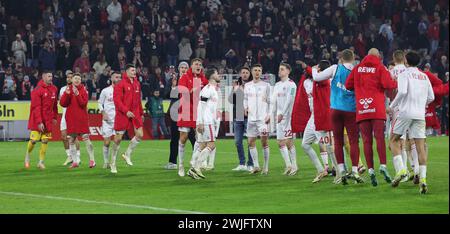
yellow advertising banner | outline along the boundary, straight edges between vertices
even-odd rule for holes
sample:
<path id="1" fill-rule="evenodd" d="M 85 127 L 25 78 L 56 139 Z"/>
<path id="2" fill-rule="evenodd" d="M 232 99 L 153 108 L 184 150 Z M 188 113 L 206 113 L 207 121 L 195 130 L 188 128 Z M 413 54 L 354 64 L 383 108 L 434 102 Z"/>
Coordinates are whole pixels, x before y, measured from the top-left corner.
<path id="1" fill-rule="evenodd" d="M 0 121 L 9 121 L 24 120 L 28 120 L 29 118 L 30 105 L 31 101 L 0 101 Z M 98 105 L 98 101 L 88 101 L 88 113 L 92 114 L 99 113 Z M 170 102 L 166 100 L 163 103 L 164 111 L 167 112 Z M 58 113 L 62 113 L 62 107 L 58 104 Z M 145 112 L 145 105 L 146 101 L 141 101 Z"/>

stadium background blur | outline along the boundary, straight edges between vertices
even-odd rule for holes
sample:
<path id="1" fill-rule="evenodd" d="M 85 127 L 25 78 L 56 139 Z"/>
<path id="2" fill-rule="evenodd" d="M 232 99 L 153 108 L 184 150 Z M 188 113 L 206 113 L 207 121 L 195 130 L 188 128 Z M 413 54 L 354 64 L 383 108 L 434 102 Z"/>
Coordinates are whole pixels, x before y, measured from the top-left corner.
<path id="1" fill-rule="evenodd" d="M 383 53 L 385 66 L 390 62 L 392 52 L 396 49 L 416 49 L 422 54 L 421 69 L 428 69 L 437 74 L 444 83 L 448 82 L 449 20 L 449 5 L 447 0 L 311 0 L 303 1 L 283 0 L 279 1 L 263 0 L 240 1 L 236 0 L 171 0 L 167 1 L 149 0 L 73 0 L 69 1 L 55 0 L 0 0 L 0 9 L 0 100 L 29 100 L 31 91 L 40 79 L 40 70 L 47 69 L 54 71 L 54 83 L 59 89 L 66 84 L 64 71 L 69 70 L 82 73 L 84 83 L 88 89 L 91 100 L 96 100 L 101 90 L 109 85 L 108 80 L 111 71 L 123 71 L 127 62 L 136 64 L 145 100 L 152 95 L 154 90 L 159 89 L 164 98 L 168 98 L 172 78 L 177 77 L 177 63 L 196 57 L 204 58 L 204 66 L 215 65 L 221 74 L 235 74 L 240 66 L 261 63 L 265 73 L 276 74 L 280 62 L 287 62 L 294 68 L 291 77 L 297 83 L 303 71 L 299 61 L 312 65 L 324 58 L 337 64 L 340 51 L 347 48 L 354 50 L 358 60 L 364 56 L 369 48 L 376 47 Z M 437 111 L 441 121 L 441 134 L 448 134 L 448 96 Z"/>

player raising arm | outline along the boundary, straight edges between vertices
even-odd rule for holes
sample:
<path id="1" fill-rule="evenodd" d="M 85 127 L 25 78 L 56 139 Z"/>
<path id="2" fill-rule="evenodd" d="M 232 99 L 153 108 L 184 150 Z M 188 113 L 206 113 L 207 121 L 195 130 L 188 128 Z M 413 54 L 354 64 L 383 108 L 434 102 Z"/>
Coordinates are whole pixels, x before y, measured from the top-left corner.
<path id="1" fill-rule="evenodd" d="M 73 75 L 73 80 L 72 85 L 68 86 L 66 90 L 61 98 L 60 105 L 67 108 L 65 119 L 67 124 L 67 133 L 69 137 L 69 148 L 71 153 L 72 163 L 71 168 L 77 168 L 80 163 L 80 159 L 77 155 L 75 143 L 75 139 L 80 135 L 85 143 L 88 154 L 90 159 L 89 163 L 89 167 L 92 168 L 96 166 L 94 155 L 94 151 L 93 146 L 89 138 L 89 129 L 87 108 L 88 98 L 88 93 L 85 87 L 81 83 L 81 76 L 78 72 Z"/>

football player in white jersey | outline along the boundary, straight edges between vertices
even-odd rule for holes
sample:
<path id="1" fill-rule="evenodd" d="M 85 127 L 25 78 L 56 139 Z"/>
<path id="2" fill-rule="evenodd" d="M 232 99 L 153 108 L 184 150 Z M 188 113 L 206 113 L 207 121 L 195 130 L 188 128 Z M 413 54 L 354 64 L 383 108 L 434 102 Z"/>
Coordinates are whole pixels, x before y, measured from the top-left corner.
<path id="1" fill-rule="evenodd" d="M 408 159 L 409 159 L 412 170 L 409 175 L 413 177 L 410 178 L 413 179 L 415 174 L 419 174 L 418 167 L 418 157 L 417 152 L 415 148 L 414 140 L 409 138 L 409 134 L 407 133 L 401 137 L 401 150 L 403 165 L 404 168 L 407 168 L 407 163 Z M 406 70 L 404 52 L 400 50 L 396 50 L 393 54 L 393 58 L 394 66 L 389 70 L 393 79 L 397 80 L 399 75 Z M 390 119 L 390 125 L 391 125 L 389 133 L 392 134 L 393 128 L 397 118 L 399 111 L 398 107 L 390 111 L 389 115 Z M 396 94 L 396 90 L 387 93 L 388 106 L 394 99 Z M 400 182 L 405 182 L 409 180 L 409 176 L 407 176 Z"/>
<path id="2" fill-rule="evenodd" d="M 407 176 L 407 171 L 402 160 L 401 149 L 401 137 L 408 129 L 410 137 L 414 139 L 419 157 L 420 193 L 427 193 L 428 189 L 426 181 L 427 161 L 427 154 L 425 148 L 425 142 L 426 136 L 425 131 L 426 125 L 425 120 L 426 106 L 435 99 L 432 86 L 427 75 L 418 69 L 417 66 L 420 62 L 420 57 L 417 52 L 411 51 L 405 55 L 407 65 L 407 69 L 398 76 L 398 92 L 390 107 L 392 109 L 398 108 L 398 114 L 390 140 L 390 147 L 394 156 L 393 161 L 397 173 L 391 185 L 395 188 L 403 178 Z"/>
<path id="3" fill-rule="evenodd" d="M 269 159 L 270 151 L 268 142 L 269 132 L 269 128 L 268 123 L 270 119 L 269 117 L 270 99 L 270 87 L 269 83 L 265 82 L 260 79 L 262 74 L 262 66 L 259 64 L 254 64 L 251 69 L 253 80 L 245 84 L 244 89 L 244 107 L 245 113 L 248 117 L 247 131 L 247 135 L 250 154 L 254 163 L 254 169 L 249 173 L 254 174 L 260 172 L 263 174 L 268 174 Z M 256 139 L 260 135 L 263 148 L 264 162 L 262 173 L 258 160 L 258 152 L 256 148 Z"/>
<path id="4" fill-rule="evenodd" d="M 118 72 L 112 72 L 110 80 L 111 80 L 111 85 L 101 91 L 100 96 L 98 102 L 98 108 L 101 113 L 103 117 L 102 126 L 102 135 L 104 139 L 103 150 L 103 156 L 104 160 L 103 169 L 111 168 L 111 173 L 117 173 L 117 171 L 114 157 L 111 158 L 111 164 L 109 158 L 109 148 L 112 136 L 115 135 L 114 129 L 115 107 L 113 97 L 114 86 L 121 80 L 121 74 Z"/>
<path id="5" fill-rule="evenodd" d="M 206 178 L 201 171 L 201 167 L 204 161 L 205 161 L 215 148 L 216 132 L 215 128 L 217 119 L 217 113 L 219 97 L 217 90 L 217 84 L 221 81 L 216 68 L 211 68 L 206 71 L 205 75 L 209 82 L 200 92 L 200 100 L 197 109 L 196 127 L 197 141 L 199 145 L 192 158 L 191 164 L 192 166 L 188 172 L 188 175 L 194 179 Z"/>
<path id="6" fill-rule="evenodd" d="M 285 162 L 286 169 L 283 174 L 292 176 L 296 174 L 298 170 L 298 167 L 296 159 L 296 149 L 293 140 L 293 136 L 291 124 L 291 116 L 297 88 L 296 85 L 289 77 L 291 70 L 290 64 L 285 63 L 280 64 L 278 73 L 280 80 L 275 85 L 272 95 L 270 109 L 271 116 L 275 116 L 276 130 L 277 139 L 280 152 Z"/>
<path id="7" fill-rule="evenodd" d="M 214 133 L 216 139 L 217 137 L 219 132 L 221 120 L 222 113 L 221 108 L 222 108 L 221 95 L 219 84 L 218 83 L 216 88 L 218 95 L 219 99 L 217 105 L 217 109 L 216 118 L 214 124 L 214 128 L 215 132 Z M 215 147 L 208 156 L 207 160 L 204 161 L 202 165 L 202 169 L 209 170 L 214 170 L 215 166 L 215 160 L 216 152 L 217 148 Z"/>
<path id="8" fill-rule="evenodd" d="M 60 124 L 61 138 L 62 141 L 64 146 L 67 157 L 64 163 L 63 162 L 63 166 L 66 166 L 72 163 L 72 159 L 70 155 L 69 144 L 67 134 L 67 127 L 65 117 L 66 112 L 66 108 L 62 107 L 62 115 Z M 67 70 L 66 73 L 66 77 L 67 85 L 62 87 L 60 90 L 59 94 L 59 98 L 60 100 L 67 87 L 69 85 L 72 83 L 73 72 L 71 70 Z M 75 143 L 78 159 L 80 156 L 80 145 L 78 139 L 76 139 Z"/>

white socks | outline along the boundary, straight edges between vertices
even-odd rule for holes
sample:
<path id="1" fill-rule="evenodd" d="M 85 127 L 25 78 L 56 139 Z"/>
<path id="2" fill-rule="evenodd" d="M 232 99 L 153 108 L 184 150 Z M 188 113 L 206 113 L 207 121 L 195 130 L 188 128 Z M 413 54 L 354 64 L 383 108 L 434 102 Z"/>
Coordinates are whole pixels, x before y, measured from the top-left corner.
<path id="1" fill-rule="evenodd" d="M 141 141 L 139 140 L 135 137 L 133 137 L 129 144 L 129 145 L 125 153 L 127 157 L 129 157 L 131 160 L 131 155 L 133 151 L 139 143 Z"/>
<path id="2" fill-rule="evenodd" d="M 270 150 L 268 146 L 263 148 L 264 162 L 263 170 L 268 171 L 269 164 L 269 160 Z"/>
<path id="3" fill-rule="evenodd" d="M 352 173 L 357 174 L 358 174 L 358 166 L 352 166 Z"/>
<path id="4" fill-rule="evenodd" d="M 67 156 L 70 157 L 71 157 L 71 155 L 70 148 L 65 150 Z"/>
<path id="5" fill-rule="evenodd" d="M 103 149 L 103 154 L 104 162 L 105 164 L 109 163 L 109 146 L 105 146 L 104 144 Z"/>
<path id="6" fill-rule="evenodd" d="M 427 166 L 425 165 L 420 165 L 419 168 L 420 179 L 423 180 L 421 179 L 426 179 Z"/>
<path id="7" fill-rule="evenodd" d="M 393 162 L 396 173 L 399 173 L 403 168 L 404 170 L 404 165 L 402 161 L 402 155 L 400 154 L 401 155 L 397 155 L 393 157 Z"/>
<path id="8" fill-rule="evenodd" d="M 343 163 L 339 163 L 341 164 L 338 164 L 337 171 L 340 175 L 344 175 L 345 173 L 345 167 Z"/>
<path id="9" fill-rule="evenodd" d="M 77 152 L 75 144 L 69 144 L 69 148 L 71 156 L 72 159 L 74 163 L 79 163 L 80 159 L 81 158 L 77 157 Z"/>
<path id="10" fill-rule="evenodd" d="M 333 149 L 333 145 L 330 145 L 330 144 L 325 147 L 327 147 L 327 151 L 330 158 L 331 158 L 332 164 L 336 170 L 337 171 L 340 171 L 336 169 L 338 168 L 338 165 L 337 160 L 334 153 Z"/>
<path id="11" fill-rule="evenodd" d="M 304 143 L 303 145 L 302 143 L 302 147 L 307 155 L 308 155 L 311 160 L 316 168 L 318 173 L 325 171 L 321 163 L 318 158 L 317 154 L 316 153 L 313 149 L 310 144 L 308 144 Z"/>
<path id="12" fill-rule="evenodd" d="M 194 150 L 192 156 L 190 163 L 191 167 L 195 167 L 196 169 L 196 166 L 198 159 L 200 156 L 201 151 L 198 150 L 198 148 Z M 182 163 L 179 164 L 182 165 Z"/>
<path id="13" fill-rule="evenodd" d="M 298 167 L 296 159 L 296 150 L 295 145 L 292 145 L 291 149 L 289 151 L 289 155 L 290 159 L 293 169 L 298 169 Z"/>
<path id="14" fill-rule="evenodd" d="M 209 155 L 208 167 L 210 168 L 214 168 L 214 165 L 216 153 L 216 148 L 214 148 Z"/>
<path id="15" fill-rule="evenodd" d="M 412 146 L 411 144 L 411 154 L 413 163 L 412 166 L 414 170 L 414 174 L 417 175 L 419 175 L 419 166 L 418 155 L 417 151 L 416 146 L 414 143 Z"/>
<path id="16" fill-rule="evenodd" d="M 286 146 L 283 146 L 279 148 L 281 154 L 283 159 L 284 159 L 286 168 L 290 167 L 292 166 L 289 156 L 289 152 Z"/>
<path id="17" fill-rule="evenodd" d="M 90 160 L 94 161 L 95 160 L 94 157 L 94 151 L 92 143 L 88 137 L 87 139 L 83 139 L 83 140 L 85 143 L 86 149 L 88 153 Z"/>
<path id="18" fill-rule="evenodd" d="M 254 165 L 255 168 L 259 168 L 260 167 L 258 159 L 258 152 L 256 148 L 255 146 L 255 148 L 251 148 L 249 149 L 250 153 L 251 156 L 253 161 Z"/>
<path id="19" fill-rule="evenodd" d="M 209 147 L 205 147 L 200 153 L 195 162 L 195 169 L 200 169 L 200 168 L 202 164 L 207 158 L 210 153 L 211 153 L 211 149 Z M 198 150 L 197 151 L 198 153 Z"/>
<path id="20" fill-rule="evenodd" d="M 328 166 L 328 153 L 326 152 L 320 152 L 320 153 L 324 167 Z"/>
<path id="21" fill-rule="evenodd" d="M 112 148 L 111 160 L 111 164 L 115 165 L 117 155 L 119 151 L 120 147 L 120 145 L 115 145 L 117 144 L 113 143 Z"/>
<path id="22" fill-rule="evenodd" d="M 402 150 L 401 152 L 402 158 L 403 166 L 406 170 L 408 168 L 407 165 L 407 161 L 408 159 L 406 150 Z"/>
<path id="23" fill-rule="evenodd" d="M 179 167 L 181 165 L 183 165 L 184 157 L 185 149 L 185 145 L 180 142 L 179 141 L 178 152 L 178 163 Z"/>

